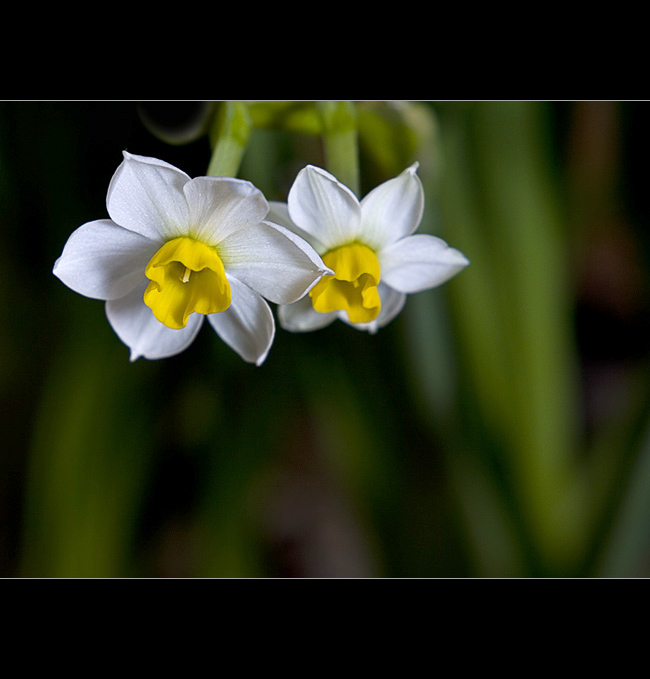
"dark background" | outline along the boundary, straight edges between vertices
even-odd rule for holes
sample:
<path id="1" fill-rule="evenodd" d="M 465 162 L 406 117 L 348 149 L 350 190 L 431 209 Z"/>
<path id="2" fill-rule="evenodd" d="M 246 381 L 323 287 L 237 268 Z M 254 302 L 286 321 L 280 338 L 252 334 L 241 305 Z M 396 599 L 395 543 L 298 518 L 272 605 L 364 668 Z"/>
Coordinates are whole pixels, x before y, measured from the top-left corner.
<path id="1" fill-rule="evenodd" d="M 0 102 L 0 406 L 2 429 L 0 461 L 0 575 L 7 577 L 221 577 L 629 576 L 647 575 L 647 476 L 643 476 L 650 344 L 648 293 L 649 214 L 647 192 L 648 102 L 541 102 L 543 173 L 553 182 L 568 263 L 566 334 L 570 335 L 577 388 L 571 419 L 578 433 L 574 459 L 581 463 L 608 457 L 597 475 L 583 470 L 578 475 L 597 489 L 584 501 L 591 516 L 582 548 L 556 558 L 526 519 L 507 448 L 474 394 L 472 366 L 463 352 L 461 281 L 482 263 L 467 247 L 460 218 L 444 203 L 448 164 L 442 163 L 443 180 L 426 184 L 433 232 L 442 223 L 444 237 L 467 254 L 473 264 L 449 285 L 410 301 L 404 314 L 372 339 L 340 324 L 306 337 L 279 332 L 267 363 L 261 369 L 246 365 L 204 329 L 195 344 L 183 354 L 164 361 L 128 363 L 128 353 L 105 320 L 102 303 L 77 296 L 50 273 L 70 233 L 84 222 L 106 217 L 105 192 L 124 151 L 166 159 L 192 176 L 206 174 L 211 149 L 206 135 L 184 145 L 167 144 L 143 124 L 138 102 Z M 273 148 L 279 167 L 263 188 L 270 199 L 284 199 L 297 169 L 307 163 L 324 163 L 319 139 L 286 135 Z M 465 501 L 484 492 L 452 462 L 459 441 L 486 469 L 507 519 L 483 527 Z M 425 102 L 442 133 L 454 127 L 478 145 L 486 133 L 475 120 L 472 102 Z M 428 392 L 415 347 L 434 344 L 427 318 L 445 339 L 449 364 L 454 397 L 438 400 L 445 371 L 436 363 Z M 180 102 L 149 105 L 158 118 L 187 120 L 195 107 Z M 363 192 L 386 177 L 362 150 Z M 484 171 L 471 153 L 462 169 L 478 183 Z M 243 165 L 241 176 L 259 181 L 254 158 Z M 494 554 L 483 544 L 492 529 Z"/>

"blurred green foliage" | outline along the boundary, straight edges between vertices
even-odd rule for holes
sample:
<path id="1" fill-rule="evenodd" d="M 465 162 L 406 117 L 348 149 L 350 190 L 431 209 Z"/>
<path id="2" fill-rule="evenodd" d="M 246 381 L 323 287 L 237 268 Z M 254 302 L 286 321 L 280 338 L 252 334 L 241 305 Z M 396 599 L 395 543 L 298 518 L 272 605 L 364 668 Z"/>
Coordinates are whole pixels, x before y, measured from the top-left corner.
<path id="1" fill-rule="evenodd" d="M 648 223 L 642 159 L 647 143 L 647 104 L 640 102 L 243 102 L 0 102 L 0 310 L 0 395 L 3 417 L 0 462 L 0 574 L 12 577 L 631 577 L 648 575 L 650 539 L 650 391 L 647 281 Z M 421 231 L 439 235 L 469 256 L 472 265 L 441 288 L 410 296 L 404 313 L 373 337 L 338 323 L 316 333 L 296 336 L 279 329 L 267 362 L 259 368 L 246 364 L 204 329 L 189 351 L 164 361 L 128 363 L 128 353 L 105 320 L 102 303 L 75 295 L 50 273 L 70 233 L 86 221 L 106 217 L 105 195 L 123 150 L 164 159 L 196 177 L 215 167 L 253 181 L 271 200 L 284 200 L 297 171 L 307 163 L 342 169 L 361 195 L 418 160 L 428 200 Z M 345 156 L 351 142 L 359 147 L 353 163 Z"/>

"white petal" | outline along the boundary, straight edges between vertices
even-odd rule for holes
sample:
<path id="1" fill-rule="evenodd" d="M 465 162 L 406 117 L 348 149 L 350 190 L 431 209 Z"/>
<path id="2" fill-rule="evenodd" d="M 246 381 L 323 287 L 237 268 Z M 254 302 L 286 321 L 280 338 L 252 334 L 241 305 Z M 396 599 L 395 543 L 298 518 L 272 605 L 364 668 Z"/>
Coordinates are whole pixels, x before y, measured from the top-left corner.
<path id="1" fill-rule="evenodd" d="M 381 251 L 379 255 L 382 281 L 396 290 L 407 293 L 413 293 L 438 286 L 450 279 L 470 263 L 460 251 L 450 247 L 444 240 L 430 235 L 419 234 L 404 238 Z"/>
<path id="2" fill-rule="evenodd" d="M 402 310 L 406 302 L 407 295 L 397 291 L 380 282 L 378 289 L 381 300 L 381 311 L 377 318 L 371 322 L 367 323 L 351 323 L 345 311 L 338 312 L 341 320 L 354 327 L 359 330 L 363 330 L 373 334 L 393 320 Z"/>
<path id="3" fill-rule="evenodd" d="M 155 240 L 165 240 L 185 234 L 189 220 L 188 206 L 182 188 L 191 179 L 185 173 L 169 164 L 156 159 L 133 155 L 124 151 L 124 160 L 116 171 L 109 186 L 107 198 L 107 208 L 111 219 L 121 226 Z"/>
<path id="4" fill-rule="evenodd" d="M 397 291 L 384 284 L 380 283 L 378 287 L 382 303 L 382 307 L 379 315 L 374 322 L 378 328 L 383 327 L 389 323 L 402 311 L 407 299 L 407 295 Z"/>
<path id="5" fill-rule="evenodd" d="M 184 191 L 189 208 L 189 227 L 192 235 L 210 245 L 218 245 L 222 240 L 238 230 L 261 221 L 265 218 L 269 210 L 269 206 L 263 194 L 251 183 L 243 180 L 225 177 L 198 177 L 185 184 Z"/>
<path id="6" fill-rule="evenodd" d="M 106 312 L 109 322 L 118 336 L 131 350 L 130 360 L 134 361 L 140 357 L 151 359 L 165 358 L 180 353 L 193 342 L 203 322 L 204 316 L 196 313 L 190 315 L 189 321 L 185 328 L 178 330 L 167 328 L 155 318 L 152 312 L 143 302 L 143 295 L 147 284 L 143 284 L 121 299 L 111 300 L 106 303 Z"/>
<path id="7" fill-rule="evenodd" d="M 327 326 L 337 319 L 337 312 L 321 313 L 315 311 L 312 304 L 311 298 L 305 297 L 298 301 L 289 305 L 282 305 L 278 307 L 278 317 L 281 327 L 286 330 L 293 332 L 305 332 L 317 330 Z"/>
<path id="8" fill-rule="evenodd" d="M 351 191 L 325 170 L 309 165 L 300 171 L 288 194 L 288 208 L 291 219 L 297 226 L 315 238 L 328 249 L 347 243 L 357 238 L 360 226 L 361 211 L 358 199 Z"/>
<path id="9" fill-rule="evenodd" d="M 296 232 L 297 227 L 291 219 L 288 210 L 288 205 L 286 202 L 276 201 L 269 201 L 269 212 L 266 219 L 268 220 L 281 225 L 290 230 Z"/>
<path id="10" fill-rule="evenodd" d="M 208 320 L 221 339 L 245 360 L 258 366 L 264 362 L 272 345 L 275 333 L 275 324 L 273 315 L 268 305 L 261 296 L 233 277 L 227 276 L 231 286 L 232 298 L 231 305 L 226 311 L 208 315 Z"/>
<path id="11" fill-rule="evenodd" d="M 72 290 L 91 298 L 107 300 L 123 297 L 144 280 L 144 271 L 148 262 L 158 249 L 161 244 L 150 239 L 121 227 L 110 220 L 97 220 L 83 225 L 73 232 L 65 245 L 62 253 L 54 265 L 53 273 Z"/>
<path id="12" fill-rule="evenodd" d="M 267 222 L 263 222 L 242 229 L 232 234 L 219 245 L 218 250 L 227 272 L 233 275 L 248 286 L 274 303 L 287 304 L 296 301 L 307 293 L 325 273 L 333 273 L 324 264 L 319 256 L 308 243 L 282 226 Z"/>
<path id="13" fill-rule="evenodd" d="M 361 240 L 372 248 L 378 250 L 397 240 L 413 233 L 419 225 L 422 218 L 424 206 L 424 194 L 421 182 L 416 173 L 417 163 L 396 177 L 381 184 L 368 193 L 361 201 Z"/>
<path id="14" fill-rule="evenodd" d="M 304 239 L 321 255 L 325 253 L 328 248 L 315 237 L 297 226 L 291 219 L 289 215 L 287 203 L 276 201 L 269 201 L 270 210 L 267 216 L 266 220 L 284 227 Z"/>

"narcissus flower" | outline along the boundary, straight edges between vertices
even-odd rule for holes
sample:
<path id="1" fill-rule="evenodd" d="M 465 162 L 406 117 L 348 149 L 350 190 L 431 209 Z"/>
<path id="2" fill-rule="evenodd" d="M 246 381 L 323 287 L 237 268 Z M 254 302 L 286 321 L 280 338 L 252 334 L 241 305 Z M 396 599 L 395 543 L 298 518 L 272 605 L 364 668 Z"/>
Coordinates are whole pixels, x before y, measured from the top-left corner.
<path id="1" fill-rule="evenodd" d="M 469 264 L 467 258 L 440 238 L 425 234 L 413 235 L 421 222 L 424 206 L 424 193 L 415 164 L 397 176 L 376 187 L 360 201 L 350 190 L 325 170 L 310 165 L 300 171 L 290 190 L 287 203 L 271 202 L 271 217 L 308 241 L 334 273 L 323 277 L 300 301 L 278 308 L 281 326 L 290 331 L 309 331 L 324 327 L 337 319 L 372 333 L 388 323 L 402 310 L 408 294 L 421 291 L 441 285 Z"/>
<path id="2" fill-rule="evenodd" d="M 131 361 L 141 357 L 156 359 L 171 356 L 188 348 L 206 319 L 223 341 L 247 361 L 259 365 L 265 360 L 274 338 L 275 326 L 273 315 L 265 299 L 282 304 L 294 302 L 307 293 L 325 273 L 331 273 L 311 246 L 296 234 L 266 219 L 270 207 L 261 192 L 247 181 L 225 177 L 198 177 L 193 179 L 167 162 L 126 153 L 108 188 L 107 207 L 109 218 L 86 223 L 72 233 L 52 271 L 70 288 L 87 297 L 106 300 L 106 317 L 121 340 L 130 348 Z"/>

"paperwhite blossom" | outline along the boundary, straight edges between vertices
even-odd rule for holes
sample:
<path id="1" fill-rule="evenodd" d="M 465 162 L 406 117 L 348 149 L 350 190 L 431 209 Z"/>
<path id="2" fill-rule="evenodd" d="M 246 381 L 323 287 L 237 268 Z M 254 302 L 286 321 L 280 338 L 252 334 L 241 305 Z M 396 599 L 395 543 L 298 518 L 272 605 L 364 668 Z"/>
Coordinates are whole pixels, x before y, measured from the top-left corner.
<path id="1" fill-rule="evenodd" d="M 173 356 L 190 346 L 206 318 L 218 335 L 246 361 L 260 365 L 266 358 L 275 334 L 274 316 L 264 298 L 279 304 L 293 303 L 307 293 L 324 273 L 331 273 L 310 245 L 298 236 L 280 225 L 265 221 L 270 207 L 261 192 L 247 181 L 225 177 L 198 177 L 193 179 L 165 161 L 124 153 L 124 158 L 110 182 L 107 197 L 108 218 L 86 223 L 72 233 L 52 271 L 70 288 L 87 297 L 106 300 L 107 319 L 119 337 L 130 349 L 131 361 L 141 357 L 155 359 Z"/>
<path id="2" fill-rule="evenodd" d="M 377 186 L 360 201 L 350 190 L 322 168 L 308 166 L 299 172 L 290 190 L 287 203 L 271 202 L 271 217 L 308 241 L 334 273 L 323 277 L 299 302 L 279 307 L 279 319 L 283 328 L 292 331 L 312 331 L 326 326 L 336 319 L 373 333 L 391 321 L 403 308 L 408 294 L 439 286 L 470 264 L 467 258 L 440 238 L 425 234 L 414 234 L 421 221 L 424 208 L 424 193 L 415 164 L 396 177 Z"/>

